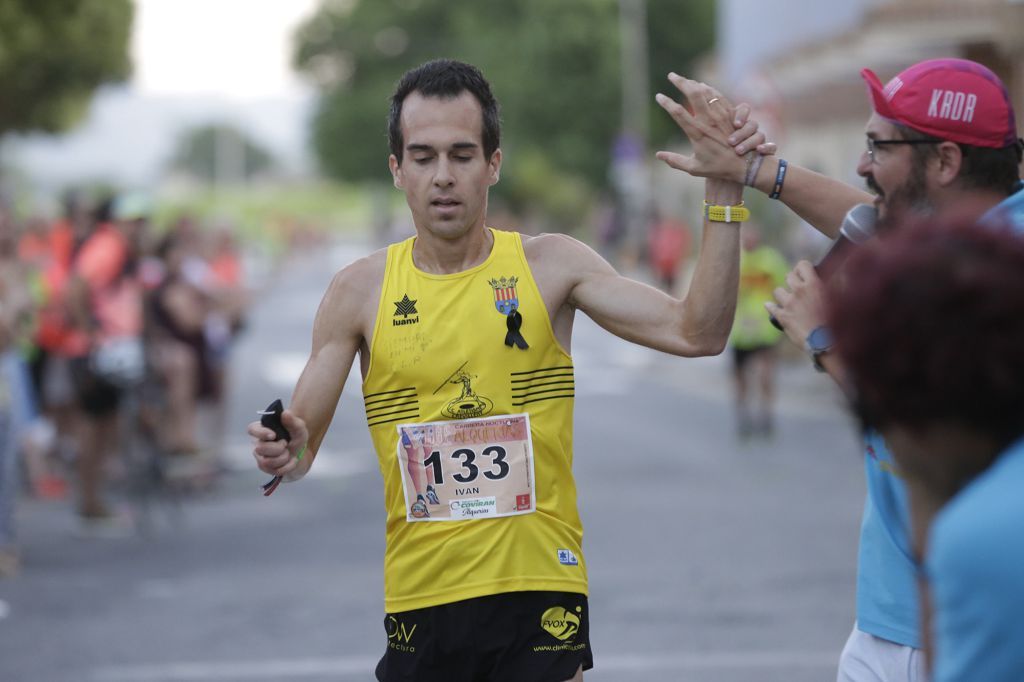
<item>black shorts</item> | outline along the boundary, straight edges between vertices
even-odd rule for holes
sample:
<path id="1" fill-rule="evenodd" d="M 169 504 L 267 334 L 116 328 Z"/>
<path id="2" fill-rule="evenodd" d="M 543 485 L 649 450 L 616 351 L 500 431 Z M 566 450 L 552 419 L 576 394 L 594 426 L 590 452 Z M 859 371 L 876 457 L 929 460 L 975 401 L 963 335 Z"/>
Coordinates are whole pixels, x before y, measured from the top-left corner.
<path id="1" fill-rule="evenodd" d="M 738 370 L 742 369 L 751 358 L 757 355 L 771 352 L 776 348 L 776 344 L 771 344 L 767 345 L 761 345 L 742 349 L 737 347 L 733 347 L 733 356 L 734 368 Z"/>
<path id="2" fill-rule="evenodd" d="M 376 667 L 376 679 L 383 682 L 560 682 L 571 680 L 581 666 L 586 670 L 594 667 L 589 638 L 589 614 L 587 597 L 579 593 L 530 591 L 505 593 L 386 615 L 384 625 L 388 639 L 386 653 Z"/>
<path id="3" fill-rule="evenodd" d="M 109 382 L 98 375 L 92 370 L 87 357 L 72 358 L 70 367 L 78 405 L 86 415 L 96 418 L 110 415 L 116 413 L 120 404 L 123 392 L 121 388 Z"/>

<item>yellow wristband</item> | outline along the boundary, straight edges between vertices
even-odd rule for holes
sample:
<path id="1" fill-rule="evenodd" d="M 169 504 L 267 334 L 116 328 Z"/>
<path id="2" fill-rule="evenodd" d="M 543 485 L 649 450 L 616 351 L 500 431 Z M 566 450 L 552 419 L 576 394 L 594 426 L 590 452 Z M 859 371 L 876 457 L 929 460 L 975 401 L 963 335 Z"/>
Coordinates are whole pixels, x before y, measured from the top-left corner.
<path id="1" fill-rule="evenodd" d="M 705 200 L 704 205 L 704 214 L 708 221 L 716 222 L 737 223 L 749 220 L 750 216 L 750 211 L 744 205 L 742 201 L 739 205 L 725 206 L 708 204 Z"/>

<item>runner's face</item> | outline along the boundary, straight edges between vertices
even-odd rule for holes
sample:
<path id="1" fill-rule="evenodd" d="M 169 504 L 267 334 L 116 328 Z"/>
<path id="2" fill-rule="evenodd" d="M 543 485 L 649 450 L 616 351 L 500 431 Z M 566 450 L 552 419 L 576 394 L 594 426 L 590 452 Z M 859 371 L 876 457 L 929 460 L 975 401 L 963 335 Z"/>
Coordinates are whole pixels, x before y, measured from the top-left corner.
<path id="1" fill-rule="evenodd" d="M 885 226 L 887 220 L 904 211 L 928 211 L 932 204 L 928 196 L 925 168 L 914 160 L 913 145 L 878 145 L 872 155 L 863 151 L 857 169 L 858 174 L 865 178 L 868 188 L 877 194 L 874 204 L 879 213 L 880 227 Z M 866 127 L 866 136 L 876 140 L 902 139 L 900 132 L 892 123 L 873 113 Z"/>
<path id="2" fill-rule="evenodd" d="M 426 233 L 445 240 L 457 239 L 474 230 L 483 228 L 486 213 L 488 188 L 498 181 L 501 158 L 501 150 L 496 150 L 490 159 L 485 159 L 482 146 L 482 108 L 469 91 L 450 99 L 423 96 L 415 91 L 403 103 L 401 118 L 404 152 L 401 164 L 393 154 L 389 162 L 395 185 L 404 191 L 418 232 L 422 237 Z"/>

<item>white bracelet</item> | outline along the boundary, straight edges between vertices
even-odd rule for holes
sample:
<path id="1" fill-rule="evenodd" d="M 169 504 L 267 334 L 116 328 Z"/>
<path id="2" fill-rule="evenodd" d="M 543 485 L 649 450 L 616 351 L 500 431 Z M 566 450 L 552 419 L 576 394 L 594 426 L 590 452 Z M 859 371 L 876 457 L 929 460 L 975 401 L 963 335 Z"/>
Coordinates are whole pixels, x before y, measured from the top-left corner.
<path id="1" fill-rule="evenodd" d="M 754 187 L 754 183 L 764 158 L 761 154 L 754 151 L 755 157 L 749 167 L 744 181 L 744 185 L 750 187 Z"/>

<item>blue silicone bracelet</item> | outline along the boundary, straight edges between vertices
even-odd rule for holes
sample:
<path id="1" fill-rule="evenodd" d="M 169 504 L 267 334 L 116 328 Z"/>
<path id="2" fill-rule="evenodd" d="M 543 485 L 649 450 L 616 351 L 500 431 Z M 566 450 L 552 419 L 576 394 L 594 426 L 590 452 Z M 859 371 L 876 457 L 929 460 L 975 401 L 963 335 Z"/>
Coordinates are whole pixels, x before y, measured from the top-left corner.
<path id="1" fill-rule="evenodd" d="M 769 199 L 779 199 L 783 187 L 788 164 L 785 160 L 780 158 L 774 186 L 772 191 L 769 195 Z"/>

